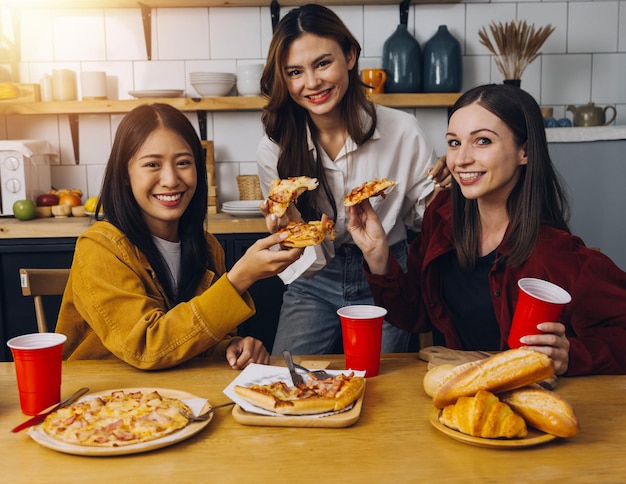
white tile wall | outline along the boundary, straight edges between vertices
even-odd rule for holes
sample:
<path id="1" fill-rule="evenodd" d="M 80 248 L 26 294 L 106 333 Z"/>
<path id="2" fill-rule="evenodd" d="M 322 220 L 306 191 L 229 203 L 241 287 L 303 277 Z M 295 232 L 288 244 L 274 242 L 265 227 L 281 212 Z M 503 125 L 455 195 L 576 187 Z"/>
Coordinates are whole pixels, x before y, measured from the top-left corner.
<path id="1" fill-rule="evenodd" d="M 139 8 L 83 9 L 24 9 L 21 18 L 22 50 L 20 72 L 21 82 L 38 82 L 43 75 L 59 67 L 76 71 L 105 70 L 108 76 L 108 96 L 112 99 L 130 99 L 128 91 L 147 89 L 184 89 L 189 97 L 197 95 L 188 81 L 188 73 L 196 71 L 236 72 L 237 63 L 265 59 L 271 38 L 270 7 L 226 7 L 222 8 L 166 8 L 152 10 L 152 59 L 148 60 Z M 422 45 L 444 24 L 460 40 L 464 54 L 463 89 L 487 82 L 501 82 L 502 77 L 488 51 L 478 41 L 477 30 L 492 21 L 505 22 L 518 18 L 540 26 L 551 24 L 557 28 L 542 48 L 542 55 L 529 66 L 522 77 L 522 85 L 543 105 L 553 106 L 557 117 L 567 116 L 566 105 L 593 102 L 617 105 L 617 124 L 626 124 L 626 11 L 626 1 L 498 0 L 466 0 L 458 3 L 411 5 L 408 28 Z M 75 161 L 67 116 L 0 116 L 0 139 L 44 138 L 60 151 L 60 163 L 53 167 L 53 184 L 80 187 L 88 196 L 97 195 L 115 130 L 121 115 L 80 115 L 80 160 Z M 245 113 L 207 113 L 208 138 L 214 140 L 220 201 L 238 199 L 236 175 L 256 173 L 255 151 L 262 132 L 259 112 Z M 346 23 L 362 46 L 361 67 L 380 67 L 383 43 L 395 30 L 399 21 L 399 5 L 331 6 Z M 407 110 L 418 117 L 439 154 L 445 151 L 446 109 L 421 108 Z M 195 113 L 186 114 L 198 130 L 198 121 Z M 290 7 L 283 7 L 280 14 L 284 16 Z"/>

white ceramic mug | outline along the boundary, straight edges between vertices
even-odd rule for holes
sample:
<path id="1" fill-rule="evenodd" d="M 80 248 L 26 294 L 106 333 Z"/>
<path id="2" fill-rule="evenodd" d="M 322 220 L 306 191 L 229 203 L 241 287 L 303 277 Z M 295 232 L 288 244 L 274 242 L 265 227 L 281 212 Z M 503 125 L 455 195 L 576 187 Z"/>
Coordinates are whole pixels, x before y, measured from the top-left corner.
<path id="1" fill-rule="evenodd" d="M 82 100 L 103 100 L 107 99 L 107 77 L 105 72 L 101 71 L 87 71 L 81 73 L 81 80 Z"/>

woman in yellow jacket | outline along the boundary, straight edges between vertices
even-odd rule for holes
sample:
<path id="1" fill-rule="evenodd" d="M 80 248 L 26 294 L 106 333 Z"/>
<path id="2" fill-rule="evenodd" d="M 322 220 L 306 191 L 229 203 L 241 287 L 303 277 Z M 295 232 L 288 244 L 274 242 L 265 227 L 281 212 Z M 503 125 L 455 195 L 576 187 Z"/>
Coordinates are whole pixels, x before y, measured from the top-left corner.
<path id="1" fill-rule="evenodd" d="M 67 336 L 64 352 L 64 359 L 95 359 L 118 358 L 140 369 L 160 369 L 175 366 L 197 355 L 224 355 L 233 368 L 240 369 L 252 362 L 269 364 L 269 355 L 261 341 L 251 337 L 240 338 L 233 335 L 236 327 L 255 313 L 254 303 L 246 290 L 256 281 L 279 273 L 301 256 L 302 249 L 269 250 L 284 238 L 276 233 L 259 240 L 226 273 L 223 249 L 215 237 L 205 231 L 207 199 L 207 173 L 200 141 L 193 127 L 184 114 L 168 104 L 141 105 L 124 117 L 117 130 L 104 178 L 96 214 L 102 206 L 105 215 L 78 238 L 67 287 L 64 294 L 56 329 Z"/>

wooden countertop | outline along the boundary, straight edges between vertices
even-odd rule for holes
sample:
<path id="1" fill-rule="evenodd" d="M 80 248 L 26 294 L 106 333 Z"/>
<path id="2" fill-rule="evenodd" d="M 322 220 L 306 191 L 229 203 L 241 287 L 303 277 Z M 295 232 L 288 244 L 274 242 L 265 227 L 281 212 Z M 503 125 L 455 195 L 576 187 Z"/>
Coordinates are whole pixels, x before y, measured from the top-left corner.
<path id="1" fill-rule="evenodd" d="M 92 217 L 43 218 L 26 221 L 22 221 L 12 218 L 0 218 L 0 239 L 72 237 L 77 237 L 89 227 L 94 221 Z M 222 213 L 213 215 L 208 215 L 208 230 L 214 234 L 259 233 L 267 233 L 264 217 L 248 218 L 235 217 Z"/>
<path id="2" fill-rule="evenodd" d="M 530 448 L 483 448 L 456 441 L 434 428 L 428 420 L 434 406 L 421 385 L 428 365 L 413 354 L 383 355 L 380 375 L 368 379 L 360 419 L 348 428 L 306 428 L 249 426 L 238 423 L 228 409 L 220 409 L 206 428 L 193 437 L 172 446 L 134 455 L 111 457 L 86 457 L 60 453 L 37 444 L 25 431 L 14 435 L 9 430 L 27 418 L 20 411 L 13 363 L 0 363 L 0 444 L 5 451 L 3 481 L 17 484 L 50 481 L 67 483 L 100 482 L 128 482 L 131 475 L 134 482 L 235 483 L 317 482 L 391 483 L 426 482 L 430 483 L 505 482 L 578 483 L 623 482 L 626 471 L 626 414 L 623 410 L 626 399 L 626 376 L 593 376 L 560 379 L 557 392 L 572 404 L 580 422 L 580 434 L 568 439 L 558 439 Z M 66 396 L 86 385 L 93 392 L 137 386 L 180 390 L 207 398 L 212 405 L 228 401 L 222 391 L 240 373 L 229 368 L 224 359 L 196 360 L 176 368 L 162 371 L 141 371 L 119 361 L 77 361 L 64 363 L 62 395 Z M 324 355 L 334 369 L 344 368 L 342 355 Z M 272 364 L 283 366 L 282 359 L 272 357 Z M 296 361 L 323 358 L 295 357 Z"/>

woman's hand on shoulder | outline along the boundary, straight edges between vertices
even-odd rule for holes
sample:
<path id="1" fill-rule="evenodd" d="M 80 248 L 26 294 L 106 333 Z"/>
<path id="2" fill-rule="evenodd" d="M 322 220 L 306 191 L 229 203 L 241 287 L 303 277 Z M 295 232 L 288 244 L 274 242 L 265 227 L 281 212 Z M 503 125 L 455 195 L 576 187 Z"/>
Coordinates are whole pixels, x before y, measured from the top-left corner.
<path id="1" fill-rule="evenodd" d="M 270 354 L 259 339 L 247 336 L 241 339 L 234 340 L 226 349 L 226 358 L 228 362 L 233 369 L 243 369 L 251 363 L 264 364 L 269 364 L 270 360 Z"/>
<path id="2" fill-rule="evenodd" d="M 288 236 L 284 233 L 275 233 L 264 238 L 257 240 L 234 265 L 228 273 L 227 277 L 231 283 L 241 295 L 255 282 L 278 274 L 284 270 L 290 265 L 301 257 L 304 249 L 300 248 L 284 248 L 279 244 Z"/>
<path id="3" fill-rule="evenodd" d="M 386 233 L 376 213 L 368 200 L 366 200 L 355 206 L 346 207 L 346 211 L 348 218 L 347 229 L 350 233 L 354 242 L 361 250 L 370 270 L 374 274 L 386 274 L 389 252 L 389 250 Z"/>
<path id="4" fill-rule="evenodd" d="M 542 334 L 525 336 L 519 340 L 529 349 L 544 353 L 550 357 L 553 361 L 556 375 L 562 375 L 567 371 L 569 363 L 569 354 L 570 344 L 565 334 L 565 326 L 559 322 L 543 322 L 536 327 L 544 333 Z"/>

